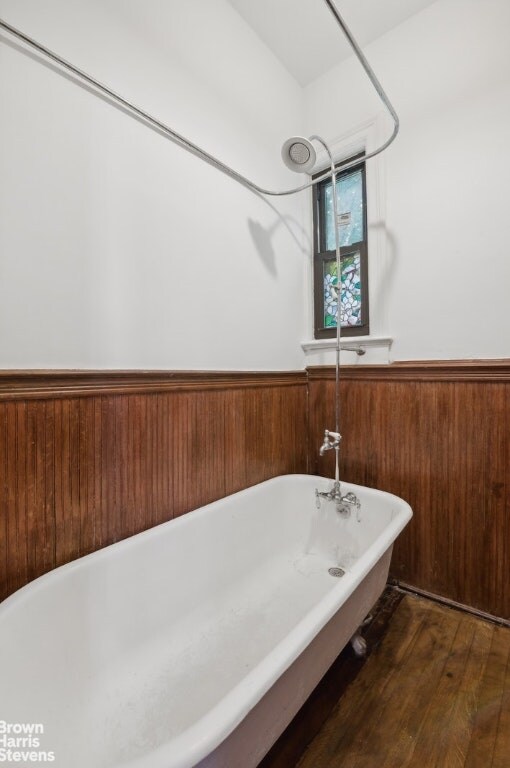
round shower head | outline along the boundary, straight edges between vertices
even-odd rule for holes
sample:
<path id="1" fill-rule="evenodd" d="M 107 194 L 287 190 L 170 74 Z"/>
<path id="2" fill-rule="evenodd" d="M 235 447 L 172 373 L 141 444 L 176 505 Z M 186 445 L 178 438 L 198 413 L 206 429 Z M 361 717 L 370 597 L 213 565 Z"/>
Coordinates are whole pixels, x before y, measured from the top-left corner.
<path id="1" fill-rule="evenodd" d="M 282 159 L 287 167 L 296 172 L 306 173 L 311 174 L 315 165 L 316 159 L 316 153 L 314 148 L 309 140 L 303 137 L 295 136 L 286 140 L 282 148 Z"/>

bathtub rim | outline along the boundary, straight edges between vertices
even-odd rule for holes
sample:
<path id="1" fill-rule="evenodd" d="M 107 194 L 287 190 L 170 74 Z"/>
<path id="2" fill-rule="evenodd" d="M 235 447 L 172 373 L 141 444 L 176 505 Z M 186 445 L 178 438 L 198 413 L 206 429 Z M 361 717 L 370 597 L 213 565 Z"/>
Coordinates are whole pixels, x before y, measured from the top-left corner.
<path id="1" fill-rule="evenodd" d="M 214 750 L 229 736 L 280 677 L 293 663 L 348 599 L 390 547 L 412 517 L 412 509 L 406 501 L 393 494 L 364 486 L 341 482 L 349 490 L 370 491 L 377 495 L 381 495 L 398 503 L 398 513 L 336 586 L 325 595 L 274 648 L 211 709 L 191 726 L 167 743 L 144 755 L 122 764 L 122 768 L 192 768 Z M 281 478 L 304 477 L 331 484 L 331 479 L 313 475 L 294 474 L 278 476 L 251 487 L 256 487 Z"/>
<path id="2" fill-rule="evenodd" d="M 358 491 L 389 500 L 397 509 L 389 523 L 338 583 L 322 597 L 316 605 L 306 613 L 290 632 L 214 706 L 194 723 L 169 741 L 142 755 L 119 764 L 123 768 L 191 768 L 220 745 L 234 730 L 281 676 L 292 664 L 346 601 L 389 548 L 412 517 L 412 509 L 406 501 L 393 494 L 365 486 L 342 482 L 346 490 Z M 0 603 L 0 622 L 14 609 L 56 580 L 60 580 L 64 573 L 82 569 L 97 560 L 111 556 L 111 551 L 127 550 L 143 538 L 147 539 L 158 535 L 162 527 L 173 525 L 174 529 L 210 513 L 227 499 L 233 499 L 268 485 L 300 479 L 306 480 L 311 487 L 316 483 L 321 490 L 331 484 L 332 480 L 321 476 L 296 473 L 276 476 L 142 531 L 54 569 L 28 583 Z"/>
<path id="3" fill-rule="evenodd" d="M 282 475 L 278 475 L 234 492 L 202 506 L 186 512 L 131 535 L 55 567 L 28 582 L 0 601 L 0 621 L 5 612 L 29 596 L 32 592 L 36 592 L 54 580 L 58 580 L 64 571 L 69 572 L 82 569 L 95 560 L 100 560 L 108 557 L 110 552 L 135 547 L 137 541 L 154 537 L 164 528 L 171 526 L 175 528 L 188 524 L 190 520 L 197 519 L 209 513 L 228 499 L 233 499 L 265 486 L 292 479 L 314 480 L 320 483 L 330 484 L 335 481 L 327 477 L 302 473 L 290 473 Z M 342 481 L 342 486 L 349 490 L 367 492 L 393 500 L 404 506 L 409 513 L 401 531 L 414 515 L 408 502 L 392 493 L 367 486 L 363 486 L 346 481 Z M 370 551 L 371 547 L 365 551 Z M 393 519 L 390 524 L 394 523 Z"/>

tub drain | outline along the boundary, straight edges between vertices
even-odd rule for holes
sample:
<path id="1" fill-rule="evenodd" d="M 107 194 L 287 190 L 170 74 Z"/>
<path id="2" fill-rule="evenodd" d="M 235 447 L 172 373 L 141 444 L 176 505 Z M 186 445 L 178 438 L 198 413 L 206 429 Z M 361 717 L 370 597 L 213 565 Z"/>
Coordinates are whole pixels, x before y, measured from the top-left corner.
<path id="1" fill-rule="evenodd" d="M 341 577 L 345 575 L 345 571 L 341 568 L 337 567 L 332 567 L 328 569 L 328 572 L 331 576 L 336 577 Z"/>

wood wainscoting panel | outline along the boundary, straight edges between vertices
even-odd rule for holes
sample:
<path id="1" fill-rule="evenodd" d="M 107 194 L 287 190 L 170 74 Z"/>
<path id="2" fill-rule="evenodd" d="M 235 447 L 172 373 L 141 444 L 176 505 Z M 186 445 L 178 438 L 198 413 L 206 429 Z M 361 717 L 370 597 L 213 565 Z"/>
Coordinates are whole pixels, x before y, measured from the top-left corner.
<path id="1" fill-rule="evenodd" d="M 392 565 L 392 577 L 401 582 L 506 619 L 510 617 L 510 363 L 506 361 L 450 361 L 446 363 L 429 362 L 372 366 L 345 366 L 341 373 L 341 476 L 348 481 L 389 491 L 405 499 L 413 507 L 414 517 L 395 543 Z M 334 409 L 335 391 L 334 368 L 309 368 L 310 436 L 310 471 L 332 477 L 334 462 L 332 451 L 321 458 L 318 453 L 324 428 L 334 429 Z"/>
<path id="2" fill-rule="evenodd" d="M 277 474 L 306 471 L 331 476 L 334 470 L 332 453 L 318 457 L 323 428 L 334 429 L 334 369 L 323 367 L 301 372 L 0 372 L 0 598 L 54 567 Z M 506 361 L 460 362 L 343 366 L 341 376 L 342 475 L 346 480 L 390 491 L 409 501 L 415 516 L 395 544 L 391 576 L 400 582 L 506 619 L 510 618 L 510 363 Z"/>
<path id="3" fill-rule="evenodd" d="M 307 472 L 307 393 L 305 372 L 286 373 L 44 372 L 1 372 L 0 377 L 0 599 L 53 568 L 236 491 L 279 474 Z"/>

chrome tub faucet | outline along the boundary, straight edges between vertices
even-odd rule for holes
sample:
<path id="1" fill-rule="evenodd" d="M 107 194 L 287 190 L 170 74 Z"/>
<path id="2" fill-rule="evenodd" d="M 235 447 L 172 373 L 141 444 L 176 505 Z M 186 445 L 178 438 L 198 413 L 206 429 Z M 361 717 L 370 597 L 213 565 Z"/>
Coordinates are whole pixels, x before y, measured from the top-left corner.
<path id="1" fill-rule="evenodd" d="M 340 433 L 325 429 L 324 438 L 320 451 L 321 457 L 327 451 L 333 449 L 336 451 L 336 478 L 333 485 L 329 491 L 320 491 L 316 488 L 316 506 L 320 508 L 321 499 L 334 502 L 338 513 L 343 517 L 350 517 L 352 509 L 360 510 L 361 503 L 355 493 L 349 492 L 343 496 L 339 479 L 338 460 L 338 455 L 341 438 Z"/>
<path id="2" fill-rule="evenodd" d="M 332 487 L 329 491 L 320 491 L 316 488 L 316 504 L 319 509 L 320 507 L 321 499 L 334 502 L 338 513 L 343 517 L 350 517 L 352 509 L 360 510 L 361 504 L 357 496 L 352 492 L 342 495 L 340 482 L 335 481 Z"/>

